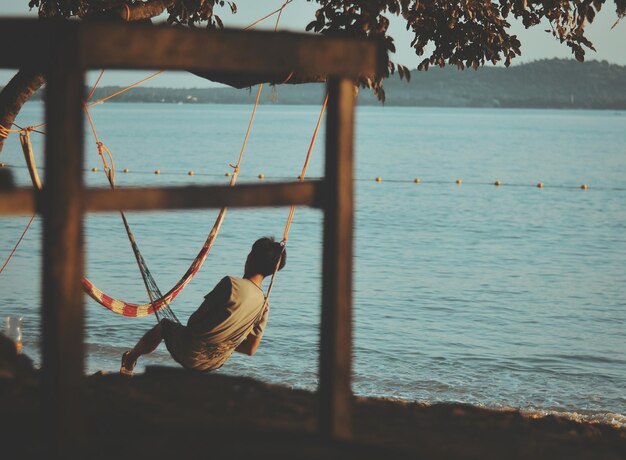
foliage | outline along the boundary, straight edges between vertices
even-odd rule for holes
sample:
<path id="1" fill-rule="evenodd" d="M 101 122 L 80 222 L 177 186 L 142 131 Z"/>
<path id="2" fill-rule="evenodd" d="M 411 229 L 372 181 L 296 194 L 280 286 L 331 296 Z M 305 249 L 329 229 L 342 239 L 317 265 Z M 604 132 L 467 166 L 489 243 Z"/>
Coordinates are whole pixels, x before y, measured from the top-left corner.
<path id="1" fill-rule="evenodd" d="M 553 36 L 570 48 L 576 59 L 583 62 L 586 49 L 594 49 L 592 44 L 585 35 L 585 26 L 592 22 L 606 0 L 308 0 L 320 4 L 315 16 L 305 29 L 327 35 L 376 38 L 380 40 L 389 52 L 395 52 L 394 40 L 388 33 L 390 16 L 401 16 L 406 23 L 406 28 L 414 34 L 411 45 L 417 56 L 425 56 L 417 69 L 426 71 L 432 64 L 442 67 L 448 64 L 462 69 L 470 67 L 475 69 L 489 62 L 495 64 L 503 61 L 507 67 L 514 58 L 521 55 L 521 44 L 518 38 L 510 33 L 511 19 L 520 21 L 526 28 L 548 23 Z M 219 0 L 29 0 L 29 6 L 39 8 L 41 16 L 85 17 L 102 14 L 125 5 L 135 9 L 159 2 L 167 9 L 167 23 L 195 27 L 221 28 L 224 24 L 215 9 L 228 8 L 235 14 L 237 8 L 235 2 Z M 389 61 L 383 78 L 398 72 L 401 78 L 409 79 L 411 74 L 407 68 Z M 384 100 L 381 79 L 362 79 L 361 86 L 374 88 Z M 626 0 L 614 0 L 618 17 L 626 16 Z"/>

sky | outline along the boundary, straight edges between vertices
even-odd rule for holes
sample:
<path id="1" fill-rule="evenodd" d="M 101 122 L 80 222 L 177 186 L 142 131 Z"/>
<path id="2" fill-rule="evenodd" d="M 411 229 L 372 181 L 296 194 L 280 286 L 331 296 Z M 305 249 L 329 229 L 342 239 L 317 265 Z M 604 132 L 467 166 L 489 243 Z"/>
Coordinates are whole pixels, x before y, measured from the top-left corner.
<path id="1" fill-rule="evenodd" d="M 619 23 L 615 28 L 611 29 L 617 18 L 613 1 L 608 0 L 592 24 L 587 27 L 587 36 L 595 45 L 597 52 L 587 51 L 586 60 L 605 60 L 611 63 L 626 65 L 626 20 Z M 569 48 L 561 44 L 549 34 L 544 31 L 548 26 L 539 25 L 526 31 L 522 25 L 513 22 L 512 31 L 519 36 L 522 46 L 522 56 L 513 61 L 513 65 L 520 64 L 546 58 L 572 58 Z M 228 7 L 222 9 L 221 17 L 226 27 L 242 28 L 281 6 L 285 0 L 235 0 L 238 8 L 237 14 L 231 14 Z M 281 18 L 280 30 L 303 32 L 306 26 L 314 17 L 316 3 L 305 0 L 295 0 L 285 8 Z M 416 67 L 423 58 L 415 55 L 409 45 L 412 37 L 405 29 L 401 18 L 391 17 L 390 33 L 395 39 L 397 52 L 391 59 L 412 69 Z M 146 86 L 171 87 L 210 87 L 219 85 L 184 72 L 166 72 L 144 84 Z M 28 0 L 0 0 L 0 16 L 5 17 L 25 16 L 36 17 L 37 13 L 28 9 Z M 151 72 L 108 71 L 100 85 L 125 85 L 138 80 Z M 255 27 L 261 30 L 274 28 L 276 15 Z M 14 72 L 0 69 L 0 87 L 10 79 Z M 92 72 L 88 80 L 93 81 L 97 76 L 97 72 Z"/>

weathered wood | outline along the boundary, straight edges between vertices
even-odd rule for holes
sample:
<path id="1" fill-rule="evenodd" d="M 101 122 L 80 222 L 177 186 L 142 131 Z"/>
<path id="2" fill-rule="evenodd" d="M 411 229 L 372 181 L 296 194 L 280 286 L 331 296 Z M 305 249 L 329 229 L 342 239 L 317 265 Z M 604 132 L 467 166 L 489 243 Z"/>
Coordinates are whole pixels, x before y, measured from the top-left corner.
<path id="1" fill-rule="evenodd" d="M 281 32 L 224 30 L 220 31 L 186 30 L 164 27 L 121 24 L 91 24 L 80 31 L 87 52 L 85 59 L 90 67 L 157 68 L 207 70 L 228 72 L 263 73 L 283 77 L 290 72 L 308 75 L 338 75 L 356 77 L 363 75 L 375 75 L 378 70 L 375 43 L 366 41 L 320 37 L 316 35 Z"/>
<path id="2" fill-rule="evenodd" d="M 109 189 L 85 189 L 83 193 L 84 212 L 107 212 L 120 210 L 137 211 L 151 211 L 163 209 L 190 209 L 232 207 L 253 207 L 297 205 L 301 206 L 322 207 L 324 202 L 324 187 L 322 181 L 307 181 L 302 183 L 284 183 L 239 185 L 235 187 L 225 186 L 206 186 L 172 187 L 125 189 L 120 187 L 114 191 Z M 29 188 L 21 188 L 13 190 L 0 191 L 0 215 L 27 214 L 42 212 L 47 205 L 42 195 Z"/>
<path id="3" fill-rule="evenodd" d="M 86 206 L 88 211 L 139 210 L 176 209 L 188 209 L 234 207 L 286 206 L 292 204 L 321 207 L 322 198 L 321 194 L 322 188 L 318 182 L 295 183 L 288 183 L 239 185 L 235 187 L 227 186 L 196 186 L 172 188 L 135 189 L 98 190 L 90 189 L 86 191 Z"/>
<path id="4" fill-rule="evenodd" d="M 45 442 L 51 458 L 77 458 L 80 447 L 82 421 L 81 414 L 84 354 L 83 337 L 83 295 L 80 282 L 83 274 L 82 198 L 83 144 L 83 106 L 84 71 L 81 63 L 78 37 L 72 28 L 66 28 L 64 33 L 56 35 L 51 57 L 52 64 L 46 70 L 46 120 L 48 124 L 46 140 L 46 173 L 42 199 L 43 232 L 42 343 L 42 401 Z"/>
<path id="5" fill-rule="evenodd" d="M 2 18 L 0 22 L 0 42 L 19 45 L 5 47 L 0 55 L 0 68 L 7 68 L 11 69 L 29 67 L 35 72 L 44 71 L 49 64 L 53 64 L 55 54 L 53 50 L 57 36 L 67 33 L 76 33 L 80 24 L 73 21 L 24 19 L 20 18 Z"/>
<path id="6" fill-rule="evenodd" d="M 261 74 L 266 77 L 275 75 L 277 79 L 283 79 L 292 72 L 302 76 L 336 75 L 348 77 L 373 76 L 380 73 L 383 60 L 379 54 L 381 48 L 373 41 L 324 37 L 318 35 L 285 32 L 249 31 L 231 30 L 213 31 L 109 22 L 48 24 L 32 20 L 6 20 L 0 20 L 0 42 L 11 43 L 20 43 L 20 47 L 8 47 L 0 58 L 0 67 L 16 68 L 28 62 L 48 61 L 49 57 L 48 45 L 54 41 L 54 34 L 65 27 L 78 29 L 83 52 L 84 65 L 89 68 L 98 68 L 208 70 L 215 72 Z"/>
<path id="7" fill-rule="evenodd" d="M 324 217 L 323 279 L 320 355 L 320 383 L 319 388 L 320 404 L 319 427 L 322 436 L 331 439 L 347 439 L 351 434 L 352 312 L 352 266 L 353 244 L 353 154 L 354 87 L 349 80 L 333 78 L 329 82 L 329 99 L 326 132 L 326 158 L 325 173 L 328 196 L 335 199 L 327 201 Z"/>
<path id="8" fill-rule="evenodd" d="M 36 201 L 39 195 L 29 188 L 15 188 L 17 189 L 5 190 L 0 190 L 0 215 L 30 215 L 37 211 L 41 207 L 36 205 Z"/>

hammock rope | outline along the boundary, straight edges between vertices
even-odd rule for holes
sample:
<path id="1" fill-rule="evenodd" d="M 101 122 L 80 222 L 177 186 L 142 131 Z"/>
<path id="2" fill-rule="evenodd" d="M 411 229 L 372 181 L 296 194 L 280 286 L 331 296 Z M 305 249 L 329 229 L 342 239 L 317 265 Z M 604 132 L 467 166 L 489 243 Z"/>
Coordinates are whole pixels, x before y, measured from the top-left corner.
<path id="1" fill-rule="evenodd" d="M 201 268 L 213 245 L 226 214 L 227 209 L 222 207 L 203 246 L 187 271 L 175 286 L 164 295 L 160 290 L 149 269 L 138 247 L 136 240 L 124 213 L 120 211 L 126 232 L 148 294 L 150 303 L 136 304 L 116 299 L 106 294 L 95 286 L 89 279 L 83 278 L 82 285 L 87 294 L 99 303 L 114 312 L 129 317 L 141 317 L 155 312 L 157 319 L 165 317 L 178 322 L 177 318 L 169 306 L 170 302 L 179 294 Z M 85 104 L 85 110 L 103 165 L 103 169 L 111 187 L 115 189 L 115 170 L 113 157 L 110 151 L 99 138 L 87 104 Z M 233 172 L 230 182 L 230 186 L 235 186 L 241 164 L 260 98 L 259 91 L 251 116 L 237 162 L 233 167 Z M 108 156 L 111 165 L 107 160 Z"/>
<path id="2" fill-rule="evenodd" d="M 0 273 L 2 273 L 5 268 L 8 264 L 17 250 L 24 237 L 28 231 L 33 221 L 37 214 L 33 214 L 31 217 L 24 230 L 14 247 L 0 269 Z"/>
<path id="3" fill-rule="evenodd" d="M 281 243 L 282 249 L 270 281 L 263 305 L 262 312 L 266 308 L 273 288 L 276 276 L 286 250 L 287 243 L 289 234 L 296 210 L 296 206 L 292 204 L 286 222 Z M 318 133 L 328 101 L 328 93 L 324 100 L 309 146 L 305 160 L 300 175 L 297 177 L 300 182 L 304 181 Z"/>

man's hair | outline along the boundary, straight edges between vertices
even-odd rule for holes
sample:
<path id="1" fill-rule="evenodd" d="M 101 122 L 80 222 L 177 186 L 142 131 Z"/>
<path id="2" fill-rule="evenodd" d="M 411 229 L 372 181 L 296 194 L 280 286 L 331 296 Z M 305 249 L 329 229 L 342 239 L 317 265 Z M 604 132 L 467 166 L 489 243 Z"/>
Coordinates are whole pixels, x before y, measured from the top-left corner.
<path id="1" fill-rule="evenodd" d="M 265 276 L 273 274 L 280 259 L 280 264 L 277 269 L 280 270 L 285 266 L 287 254 L 284 245 L 275 241 L 274 237 L 264 237 L 257 240 L 253 245 L 249 257 L 249 270 L 254 273 L 259 273 Z"/>

